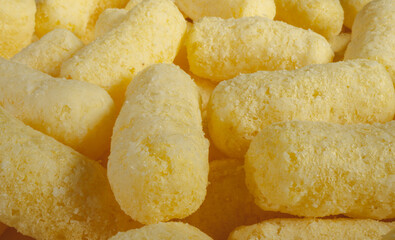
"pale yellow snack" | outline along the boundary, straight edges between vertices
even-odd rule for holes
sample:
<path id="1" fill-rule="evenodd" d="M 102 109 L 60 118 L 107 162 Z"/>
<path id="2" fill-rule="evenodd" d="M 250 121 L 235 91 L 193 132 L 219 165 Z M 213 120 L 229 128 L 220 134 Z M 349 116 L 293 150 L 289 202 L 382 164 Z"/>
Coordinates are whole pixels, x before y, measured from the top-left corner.
<path id="1" fill-rule="evenodd" d="M 34 31 L 35 21 L 36 5 L 34 0 L 0 0 L 0 57 L 8 59 L 10 58 L 30 43 L 32 39 Z"/>
<path id="2" fill-rule="evenodd" d="M 124 9 L 126 10 L 130 10 L 143 1 L 144 0 L 130 0 L 127 4 Z M 175 2 L 175 0 L 170 0 L 173 2 Z"/>
<path id="3" fill-rule="evenodd" d="M 118 26 L 125 20 L 127 16 L 128 10 L 123 9 L 109 8 L 102 12 L 96 22 L 95 29 L 95 39 L 102 36 L 106 33 L 110 31 Z"/>
<path id="4" fill-rule="evenodd" d="M 126 100 L 122 108 L 115 125 L 111 145 L 111 152 L 108 163 L 108 177 L 115 196 L 122 209 L 134 219 L 144 224 L 155 223 L 176 218 L 183 218 L 195 212 L 205 199 L 208 174 L 208 142 L 203 133 L 198 88 L 190 77 L 177 66 L 168 64 L 155 64 L 147 68 L 138 74 L 129 86 L 126 95 Z"/>
<path id="5" fill-rule="evenodd" d="M 344 12 L 339 0 L 274 0 L 276 5 L 276 19 L 304 29 L 310 29 L 328 38 L 339 34 L 343 26 Z"/>
<path id="6" fill-rule="evenodd" d="M 12 61 L 27 65 L 32 68 L 40 71 L 46 73 L 55 77 L 59 75 L 61 63 L 70 58 L 76 51 L 83 47 L 83 42 L 71 32 L 65 29 L 55 29 L 42 37 L 42 38 L 31 44 L 15 55 L 11 60 Z"/>
<path id="7" fill-rule="evenodd" d="M 351 29 L 353 25 L 353 23 L 358 12 L 367 4 L 373 0 L 340 0 L 340 2 L 343 8 L 344 12 L 344 24 L 347 28 Z"/>
<path id="8" fill-rule="evenodd" d="M 350 43 L 351 39 L 351 33 L 340 33 L 339 35 L 333 36 L 328 39 L 329 44 L 330 42 L 331 47 L 335 54 L 334 61 L 334 62 L 341 61 L 344 59 L 344 54 L 349 43 Z"/>
<path id="9" fill-rule="evenodd" d="M 30 68 L 25 65 L 5 60 L 0 58 L 0 106 L 2 106 L 8 111 L 26 124 L 50 136 L 84 154 L 95 159 L 101 157 L 109 148 L 113 124 L 115 120 L 115 106 L 113 101 L 107 92 L 96 85 L 80 81 L 55 78 L 36 70 Z"/>
<path id="10" fill-rule="evenodd" d="M 39 239 L 106 239 L 119 231 L 123 231 L 137 225 L 121 211 L 112 194 L 106 175 L 105 169 L 96 162 L 87 158 L 68 147 L 45 135 L 25 125 L 0 108 L 0 206 L 0 221 L 16 229 L 23 234 Z"/>
<path id="11" fill-rule="evenodd" d="M 88 43 L 94 39 L 94 29 L 96 21 L 101 13 L 103 11 L 108 8 L 119 8 L 124 7 L 128 0 L 50 0 L 36 0 L 37 4 L 36 23 L 35 32 L 39 38 L 43 36 L 47 33 L 57 28 L 64 28 L 70 30 L 80 38 L 84 43 Z"/>
<path id="12" fill-rule="evenodd" d="M 373 220 L 347 219 L 275 219 L 262 222 L 261 223 L 249 226 L 245 226 L 235 229 L 228 239 L 229 240 L 297 240 L 301 239 L 306 240 L 337 240 L 341 239 L 346 240 L 381 240 L 382 235 L 389 231 L 391 227 L 395 227 L 395 222 L 386 223 Z"/>
<path id="13" fill-rule="evenodd" d="M 195 21 L 196 21 L 204 17 L 219 17 L 224 19 L 233 18 L 237 18 L 253 16 L 263 16 L 268 18 L 273 19 L 276 13 L 276 8 L 274 0 L 176 0 L 175 2 L 182 12 L 186 14 L 190 18 Z"/>
<path id="14" fill-rule="evenodd" d="M 324 121 L 344 124 L 349 123 L 367 123 L 391 121 L 395 114 L 395 91 L 390 76 L 383 66 L 375 61 L 361 59 L 351 61 L 307 66 L 303 68 L 291 71 L 263 71 L 251 74 L 241 75 L 233 79 L 220 83 L 213 92 L 208 107 L 208 125 L 211 138 L 219 149 L 229 156 L 243 158 L 251 141 L 262 128 L 276 122 L 295 120 Z"/>
<path id="15" fill-rule="evenodd" d="M 344 125 L 332 123 L 301 121 L 274 123 L 263 129 L 253 140 L 245 157 L 245 166 L 247 187 L 254 196 L 256 204 L 265 210 L 282 212 L 300 216 L 313 217 L 321 217 L 342 214 L 357 218 L 387 219 L 395 217 L 395 181 L 394 177 L 395 171 L 394 165 L 395 155 L 395 121 L 385 123 Z"/>
<path id="16" fill-rule="evenodd" d="M 157 240 L 205 240 L 212 240 L 211 238 L 201 231 L 195 227 L 184 223 L 176 222 L 169 222 L 167 223 L 159 223 L 145 226 L 139 229 L 135 229 L 125 232 L 119 233 L 108 240 Z"/>
<path id="17" fill-rule="evenodd" d="M 8 227 L 4 224 L 0 222 L 0 238 L 1 236 Z"/>
<path id="18" fill-rule="evenodd" d="M 235 228 L 242 225 L 252 224 L 267 219 L 278 217 L 287 217 L 288 215 L 284 214 L 264 211 L 254 204 L 253 196 L 249 193 L 245 184 L 245 175 L 242 161 L 233 159 L 226 159 L 222 160 L 215 160 L 210 162 L 209 183 L 207 190 L 207 195 L 201 207 L 195 213 L 183 220 L 184 221 L 198 228 L 216 240 L 226 240 L 231 231 Z"/>
<path id="19" fill-rule="evenodd" d="M 351 42 L 349 44 L 345 54 L 345 60 L 349 59 L 364 58 L 378 61 L 384 65 L 391 76 L 395 85 L 395 6 L 395 0 L 375 0 L 364 7 L 358 14 L 353 25 Z"/>
<path id="20" fill-rule="evenodd" d="M 207 17 L 195 23 L 190 31 L 186 42 L 188 58 L 191 71 L 198 76 L 212 80 L 217 82 L 235 77 L 241 73 L 250 73 L 262 70 L 294 69 L 307 65 L 317 63 L 327 63 L 331 61 L 334 55 L 332 50 L 325 38 L 314 32 L 294 27 L 283 22 L 275 21 L 262 17 L 250 17 L 224 20 L 216 17 Z"/>
<path id="21" fill-rule="evenodd" d="M 174 4 L 169 0 L 145 0 L 128 12 L 126 19 L 120 25 L 85 47 L 79 51 L 70 59 L 62 64 L 61 76 L 68 78 L 90 82 L 99 85 L 108 91 L 118 106 L 122 104 L 126 88 L 136 73 L 140 71 L 151 64 L 164 62 L 171 63 L 174 59 L 180 47 L 182 39 L 186 30 L 186 23 L 182 15 Z"/>

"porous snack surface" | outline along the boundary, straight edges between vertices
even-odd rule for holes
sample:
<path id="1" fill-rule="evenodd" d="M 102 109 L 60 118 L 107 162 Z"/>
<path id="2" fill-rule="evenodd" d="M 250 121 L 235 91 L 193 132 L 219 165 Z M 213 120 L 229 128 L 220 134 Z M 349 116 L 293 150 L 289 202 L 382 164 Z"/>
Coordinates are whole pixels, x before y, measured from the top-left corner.
<path id="1" fill-rule="evenodd" d="M 395 121 L 385 123 L 344 125 L 321 122 L 292 121 L 273 124 L 263 129 L 253 141 L 246 155 L 245 169 L 247 187 L 254 196 L 258 206 L 265 210 L 278 211 L 300 216 L 313 217 L 321 217 L 340 214 L 344 214 L 356 218 L 390 219 L 395 217 L 395 184 L 393 176 L 395 172 L 394 164 L 395 154 Z"/>
<path id="2" fill-rule="evenodd" d="M 116 121 L 112 138 L 111 151 L 108 164 L 108 176 L 115 195 L 123 210 L 136 220 L 143 223 L 155 223 L 176 218 L 184 218 L 197 210 L 205 198 L 208 181 L 208 141 L 204 136 L 202 125 L 198 88 L 191 78 L 177 66 L 166 64 L 157 64 L 149 67 L 136 76 L 129 86 L 126 95 L 126 100 Z"/>

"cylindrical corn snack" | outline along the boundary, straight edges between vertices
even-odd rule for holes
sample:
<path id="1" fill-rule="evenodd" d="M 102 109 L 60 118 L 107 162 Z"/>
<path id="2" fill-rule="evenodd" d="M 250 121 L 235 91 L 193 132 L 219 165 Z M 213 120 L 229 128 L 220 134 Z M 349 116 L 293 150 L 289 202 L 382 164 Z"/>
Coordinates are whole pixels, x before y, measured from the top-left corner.
<path id="1" fill-rule="evenodd" d="M 268 18 L 273 19 L 276 13 L 276 8 L 274 0 L 176 0 L 176 3 L 180 10 L 193 20 L 196 21 L 204 17 L 219 17 L 224 19 L 233 18 L 237 18 L 255 16 L 263 16 Z"/>
<path id="2" fill-rule="evenodd" d="M 273 219 L 255 225 L 239 227 L 230 235 L 229 240 L 288 240 L 295 239 L 312 240 L 337 240 L 341 239 L 366 240 L 381 240 L 381 237 L 391 229 L 391 227 L 395 227 L 395 222 L 389 223 L 381 222 L 373 220 L 345 219 Z"/>
<path id="3" fill-rule="evenodd" d="M 35 21 L 36 5 L 34 0 L 0 0 L 0 57 L 5 57 L 3 58 L 9 59 L 26 46 L 31 42 L 34 31 Z"/>
<path id="4" fill-rule="evenodd" d="M 0 222 L 0 237 L 3 233 L 8 227 L 4 224 Z"/>
<path id="5" fill-rule="evenodd" d="M 151 64 L 164 62 L 171 63 L 174 59 L 180 46 L 183 37 L 186 30 L 186 23 L 182 15 L 174 4 L 169 0 L 145 0 L 128 12 L 126 19 L 116 28 L 107 33 L 82 49 L 62 65 L 61 76 L 68 78 L 81 80 L 94 83 L 106 89 L 114 99 L 117 105 L 122 105 L 125 90 L 135 74 Z"/>
<path id="6" fill-rule="evenodd" d="M 250 73 L 263 70 L 293 69 L 307 65 L 317 63 L 327 63 L 331 61 L 334 55 L 329 44 L 325 38 L 316 33 L 295 27 L 279 21 L 275 21 L 262 17 L 249 17 L 237 19 L 229 19 L 225 20 L 213 17 L 207 17 L 195 23 L 190 31 L 186 42 L 188 58 L 191 71 L 198 76 L 212 80 L 217 82 L 235 77 L 241 73 Z"/>
<path id="7" fill-rule="evenodd" d="M 8 111 L 26 124 L 50 136 L 84 154 L 88 156 L 96 159 L 109 150 L 110 140 L 113 124 L 115 120 L 115 106 L 113 101 L 107 92 L 96 85 L 80 81 L 55 78 L 21 64 L 1 59 L 0 60 L 0 106 L 2 106 Z"/>
<path id="8" fill-rule="evenodd" d="M 191 78 L 175 65 L 157 64 L 147 68 L 136 76 L 129 86 L 126 95 L 126 99 L 115 125 L 111 145 L 111 152 L 108 164 L 108 175 L 113 192 L 122 209 L 134 219 L 145 224 L 169 220 L 175 218 L 183 218 L 191 214 L 198 209 L 205 197 L 208 178 L 208 142 L 203 135 L 198 88 Z"/>
<path id="9" fill-rule="evenodd" d="M 95 23 L 101 12 L 108 8 L 117 8 L 124 7 L 128 0 L 48 0 L 36 0 L 37 4 L 36 25 L 35 32 L 39 38 L 47 33 L 57 28 L 64 28 L 70 30 L 75 34 L 83 41 L 87 43 L 93 40 Z"/>
<path id="10" fill-rule="evenodd" d="M 117 232 L 126 230 L 138 224 L 132 222 L 130 218 L 122 212 L 112 194 L 106 175 L 105 169 L 95 162 L 74 151 L 70 148 L 43 134 L 30 128 L 14 118 L 13 118 L 0 107 L 0 221 L 8 225 L 16 228 L 19 232 L 37 239 L 101 239 L 105 240 Z"/>
<path id="11" fill-rule="evenodd" d="M 120 25 L 120 23 L 121 23 L 126 19 L 128 11 L 124 9 L 120 9 L 112 8 L 111 9 L 107 9 L 100 14 L 95 26 L 95 38 L 101 37 L 102 36 L 106 33 Z"/>
<path id="12" fill-rule="evenodd" d="M 344 24 L 347 28 L 351 29 L 353 25 L 354 20 L 358 12 L 367 4 L 373 0 L 340 0 L 340 2 L 343 8 L 344 12 Z"/>
<path id="13" fill-rule="evenodd" d="M 195 227 L 184 223 L 176 222 L 170 222 L 166 223 L 160 223 L 149 225 L 143 227 L 138 229 L 134 229 L 126 232 L 119 233 L 108 240 L 145 240 L 149 239 L 156 240 L 190 240 L 212 240 L 211 238 L 201 231 Z"/>
<path id="14" fill-rule="evenodd" d="M 323 121 L 339 123 L 367 123 L 391 121 L 395 114 L 395 91 L 390 76 L 382 65 L 374 61 L 360 59 L 360 60 L 307 66 L 303 68 L 291 71 L 263 71 L 252 74 L 241 75 L 233 79 L 220 83 L 213 92 L 208 107 L 208 124 L 210 136 L 218 148 L 229 156 L 243 158 L 253 137 L 264 127 L 276 122 L 295 120 Z"/>
<path id="15" fill-rule="evenodd" d="M 306 29 L 310 29 L 328 38 L 339 34 L 343 25 L 344 15 L 343 8 L 338 0 L 275 0 L 276 8 L 276 19 L 280 20 L 295 26 Z"/>
<path id="16" fill-rule="evenodd" d="M 395 164 L 395 120 L 384 124 L 377 123 L 370 125 L 366 124 L 344 125 L 321 122 L 296 121 L 292 122 L 275 123 L 263 129 L 252 142 L 245 159 L 246 182 L 248 188 L 253 195 L 258 206 L 265 210 L 278 211 L 300 216 L 319 217 L 341 214 L 361 218 L 386 219 L 395 217 Z"/>
<path id="17" fill-rule="evenodd" d="M 366 5 L 358 14 L 353 25 L 351 42 L 349 44 L 345 54 L 345 59 L 350 59 L 363 58 L 375 60 L 383 64 L 391 75 L 392 79 L 395 85 L 395 6 L 395 0 L 376 0 Z"/>
<path id="18" fill-rule="evenodd" d="M 202 205 L 194 214 L 183 220 L 184 221 L 198 228 L 216 240 L 226 240 L 231 231 L 237 227 L 243 225 L 252 224 L 267 219 L 278 217 L 286 217 L 286 214 L 270 212 L 265 212 L 255 205 L 253 197 L 248 191 L 245 182 L 245 175 L 242 161 L 231 159 L 225 159 L 223 160 L 215 160 L 210 162 L 209 183 L 206 198 Z"/>
<path id="19" fill-rule="evenodd" d="M 42 37 L 42 38 L 31 44 L 15 55 L 11 60 L 12 61 L 24 64 L 30 67 L 51 75 L 55 77 L 59 75 L 62 62 L 68 59 L 78 50 L 83 47 L 83 43 L 71 32 L 65 29 L 56 29 Z"/>

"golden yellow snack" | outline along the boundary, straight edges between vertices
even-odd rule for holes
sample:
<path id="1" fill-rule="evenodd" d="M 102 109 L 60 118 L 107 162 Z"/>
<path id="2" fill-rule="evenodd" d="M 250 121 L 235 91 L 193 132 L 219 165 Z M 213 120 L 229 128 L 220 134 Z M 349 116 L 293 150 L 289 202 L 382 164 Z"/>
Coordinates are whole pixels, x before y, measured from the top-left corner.
<path id="1" fill-rule="evenodd" d="M 32 39 L 34 31 L 35 21 L 36 5 L 34 0 L 0 0 L 0 57 L 8 59 L 10 58 L 30 43 Z"/>
<path id="2" fill-rule="evenodd" d="M 376 0 L 366 5 L 358 14 L 353 25 L 351 42 L 349 44 L 345 54 L 345 60 L 349 59 L 364 58 L 378 61 L 384 65 L 391 76 L 395 85 L 395 6 L 395 0 Z"/>
<path id="3" fill-rule="evenodd" d="M 126 100 L 122 108 L 115 125 L 111 145 L 111 152 L 108 163 L 108 177 L 115 196 L 122 209 L 134 219 L 144 224 L 155 223 L 176 218 L 183 218 L 195 212 L 205 199 L 208 174 L 208 142 L 203 133 L 198 88 L 190 77 L 177 66 L 168 64 L 155 64 L 147 68 L 138 74 L 129 86 L 126 95 Z"/>
<path id="4" fill-rule="evenodd" d="M 174 59 L 179 49 L 183 37 L 186 30 L 186 23 L 182 15 L 174 4 L 169 0 L 145 0 L 128 12 L 126 19 L 120 25 L 85 47 L 79 51 L 70 59 L 62 64 L 61 76 L 68 78 L 90 82 L 99 85 L 108 91 L 113 98 L 116 104 L 120 106 L 123 101 L 126 88 L 136 73 L 140 71 L 151 64 L 164 62 L 171 63 Z"/>
<path id="5" fill-rule="evenodd" d="M 128 11 L 124 9 L 109 8 L 102 12 L 96 22 L 95 29 L 95 39 L 102 36 L 106 33 L 110 31 L 118 26 L 124 21 L 127 16 Z"/>
<path id="6" fill-rule="evenodd" d="M 64 28 L 70 30 L 80 38 L 84 43 L 88 43 L 94 39 L 94 29 L 96 21 L 101 13 L 103 11 L 108 8 L 119 8 L 124 7 L 128 0 L 50 0 L 36 0 L 37 4 L 36 23 L 35 33 L 38 37 L 42 37 L 47 33 L 57 28 Z"/>
<path id="7" fill-rule="evenodd" d="M 344 14 L 343 9 L 339 1 L 340 0 L 274 0 L 276 5 L 276 19 L 304 29 L 310 29 L 328 38 L 339 34 L 343 26 Z"/>
<path id="8" fill-rule="evenodd" d="M 23 234 L 39 239 L 106 239 L 119 231 L 123 231 L 137 225 L 120 210 L 113 196 L 103 167 L 50 137 L 32 129 L 17 120 L 0 108 L 0 206 L 0 221 L 16 229 Z"/>
<path id="9" fill-rule="evenodd" d="M 395 226 L 393 226 L 393 229 L 384 236 L 383 236 L 382 240 L 394 240 L 395 238 Z"/>
<path id="10" fill-rule="evenodd" d="M 2 235 L 4 231 L 8 228 L 7 226 L 0 222 L 0 237 Z"/>
<path id="11" fill-rule="evenodd" d="M 299 121 L 276 123 L 263 129 L 252 141 L 245 158 L 246 183 L 248 188 L 255 198 L 255 203 L 265 210 L 282 212 L 300 216 L 313 217 L 321 217 L 342 214 L 357 218 L 387 219 L 395 217 L 395 181 L 393 177 L 395 173 L 394 163 L 395 155 L 395 121 L 386 123 L 343 125 L 332 123 Z"/>
<path id="12" fill-rule="evenodd" d="M 307 65 L 317 63 L 327 63 L 331 61 L 334 55 L 329 44 L 325 38 L 314 32 L 294 27 L 283 22 L 275 21 L 262 17 L 249 17 L 237 19 L 229 19 L 225 20 L 214 17 L 207 17 L 195 23 L 190 31 L 186 42 L 188 58 L 190 69 L 195 75 L 212 80 L 217 82 L 235 77 L 241 73 L 250 73 L 262 70 L 294 69 Z"/>
<path id="13" fill-rule="evenodd" d="M 351 29 L 353 25 L 353 23 L 358 12 L 367 4 L 373 0 L 340 0 L 340 2 L 343 8 L 344 12 L 344 24 L 347 28 Z"/>
<path id="14" fill-rule="evenodd" d="M 224 19 L 233 18 L 237 18 L 253 16 L 263 16 L 268 18 L 273 19 L 276 13 L 276 8 L 274 0 L 176 0 L 175 2 L 182 12 L 186 14 L 190 18 L 195 21 L 196 21 L 204 17 L 219 17 Z"/>
<path id="15" fill-rule="evenodd" d="M 360 60 L 307 66 L 303 68 L 291 71 L 263 71 L 251 74 L 241 75 L 233 79 L 220 83 L 213 92 L 208 107 L 208 124 L 210 136 L 217 147 L 229 156 L 243 158 L 251 141 L 258 132 L 266 126 L 276 122 L 295 120 L 324 121 L 344 124 L 349 123 L 367 123 L 391 121 L 395 114 L 395 91 L 390 76 L 382 65 L 374 61 L 360 59 Z"/>
<path id="16" fill-rule="evenodd" d="M 381 240 L 382 235 L 389 231 L 391 227 L 395 227 L 395 222 L 388 223 L 371 220 L 349 219 L 273 219 L 255 225 L 239 227 L 231 234 L 228 240 L 295 240 L 299 239 L 308 240 L 337 240 L 341 239 L 366 240 Z"/>
<path id="17" fill-rule="evenodd" d="M 166 223 L 159 223 L 145 226 L 139 229 L 135 229 L 125 232 L 119 233 L 108 240 L 145 240 L 149 239 L 171 240 L 212 240 L 211 238 L 201 231 L 195 227 L 184 223 L 176 222 L 170 222 Z"/>
<path id="18" fill-rule="evenodd" d="M 202 205 L 195 213 L 183 220 L 184 221 L 198 228 L 216 240 L 226 240 L 231 231 L 235 228 L 242 225 L 253 224 L 260 221 L 271 218 L 289 216 L 285 214 L 264 211 L 254 204 L 253 196 L 249 193 L 245 184 L 245 175 L 242 161 L 231 159 L 226 159 L 222 160 L 215 160 L 210 162 L 209 183 L 206 198 Z"/>
<path id="19" fill-rule="evenodd" d="M 344 59 L 344 54 L 349 43 L 350 43 L 351 39 L 351 33 L 340 33 L 339 35 L 333 36 L 328 39 L 329 44 L 330 42 L 331 47 L 335 54 L 334 61 L 334 62 L 341 61 Z"/>
<path id="20" fill-rule="evenodd" d="M 83 43 L 71 32 L 65 29 L 55 29 L 42 37 L 42 38 L 31 44 L 15 55 L 11 60 L 12 61 L 27 65 L 32 68 L 40 71 L 46 73 L 55 77 L 59 75 L 61 63 L 70 58 L 76 51 L 83 47 Z"/>
<path id="21" fill-rule="evenodd" d="M 107 92 L 96 85 L 80 81 L 54 78 L 46 74 L 28 67 L 22 64 L 12 62 L 0 58 L 0 105 L 16 117 L 35 129 L 55 138 L 59 141 L 90 157 L 97 159 L 109 149 L 111 133 L 115 119 L 115 106 L 113 101 Z"/>

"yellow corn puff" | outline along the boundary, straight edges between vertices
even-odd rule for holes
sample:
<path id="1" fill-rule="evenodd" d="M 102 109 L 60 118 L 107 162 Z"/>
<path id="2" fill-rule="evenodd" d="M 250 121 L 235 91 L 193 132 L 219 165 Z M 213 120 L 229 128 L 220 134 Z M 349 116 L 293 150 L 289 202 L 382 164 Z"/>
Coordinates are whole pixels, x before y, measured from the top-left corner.
<path id="1" fill-rule="evenodd" d="M 382 240 L 394 240 L 395 238 L 395 226 L 393 226 L 393 229 L 384 236 L 383 236 Z"/>
<path id="2" fill-rule="evenodd" d="M 200 19 L 204 17 L 219 17 L 224 19 L 233 18 L 237 18 L 253 16 L 263 16 L 268 18 L 273 19 L 276 13 L 276 8 L 274 0 L 176 0 L 177 5 L 183 13 L 184 13 L 190 18 L 195 21 Z"/>
<path id="3" fill-rule="evenodd" d="M 145 226 L 139 229 L 136 229 L 125 232 L 119 233 L 108 240 L 145 240 L 149 239 L 172 240 L 212 240 L 211 238 L 197 228 L 187 224 L 178 222 L 169 222 L 167 223 L 159 223 Z"/>
<path id="4" fill-rule="evenodd" d="M 115 125 L 111 145 L 111 152 L 108 163 L 108 175 L 113 192 L 122 209 L 135 220 L 145 224 L 169 220 L 175 218 L 183 218 L 191 214 L 198 209 L 205 197 L 208 178 L 208 142 L 203 135 L 198 88 L 191 78 L 177 66 L 166 64 L 155 64 L 147 68 L 138 74 L 129 86 L 126 95 L 126 100 L 122 108 Z"/>
<path id="5" fill-rule="evenodd" d="M 395 171 L 394 165 L 395 155 L 395 121 L 386 123 L 343 125 L 333 123 L 319 122 L 296 121 L 292 122 L 275 123 L 263 129 L 252 142 L 245 159 L 246 182 L 248 188 L 255 198 L 255 203 L 265 210 L 282 212 L 300 216 L 313 217 L 321 217 L 342 214 L 353 217 L 360 218 L 387 219 L 395 217 L 395 181 L 394 177 Z"/>
<path id="6" fill-rule="evenodd" d="M 68 78 L 90 82 L 99 85 L 108 91 L 118 106 L 122 104 L 126 88 L 136 73 L 140 71 L 151 64 L 164 62 L 170 63 L 174 60 L 179 48 L 186 29 L 186 23 L 182 15 L 174 4 L 169 0 L 146 0 L 139 4 L 128 13 L 125 20 L 116 28 L 112 30 L 79 51 L 70 59 L 62 64 L 61 76 Z"/>
<path id="7" fill-rule="evenodd" d="M 217 240 L 226 240 L 231 231 L 235 228 L 242 225 L 251 224 L 267 219 L 278 217 L 288 216 L 280 213 L 268 212 L 262 211 L 259 207 L 254 204 L 253 196 L 249 193 L 245 184 L 245 175 L 242 161 L 231 159 L 225 159 L 223 160 L 215 160 L 210 162 L 209 183 L 206 198 L 202 205 L 194 214 L 183 220 L 184 221 L 198 228 L 212 237 Z"/>
<path id="8" fill-rule="evenodd" d="M 381 236 L 387 232 L 393 227 L 395 227 L 395 222 L 389 223 L 381 222 L 373 220 L 345 219 L 273 219 L 255 225 L 239 227 L 230 235 L 229 240 L 295 240 L 299 239 L 308 240 L 337 240 L 341 239 L 366 240 L 381 240 Z"/>
<path id="9" fill-rule="evenodd" d="M 323 121 L 339 123 L 367 123 L 391 121 L 395 114 L 395 91 L 390 76 L 383 66 L 375 61 L 361 59 L 351 61 L 307 66 L 303 68 L 291 71 L 263 71 L 251 74 L 241 75 L 233 79 L 220 83 L 213 92 L 208 107 L 208 125 L 210 136 L 218 148 L 229 156 L 243 158 L 253 137 L 264 127 L 276 122 L 295 120 Z"/>
<path id="10" fill-rule="evenodd" d="M 344 15 L 343 8 L 338 0 L 275 0 L 276 8 L 276 19 L 301 28 L 310 29 L 322 35 L 327 38 L 340 34 L 343 25 Z"/>
<path id="11" fill-rule="evenodd" d="M 106 175 L 105 169 L 95 162 L 74 151 L 70 148 L 43 134 L 30 128 L 17 120 L 0 108 L 0 206 L 0 221 L 16 229 L 23 234 L 39 239 L 106 239 L 119 231 L 123 231 L 137 225 L 130 218 L 123 213 L 117 204 L 112 194 Z"/>
<path id="12" fill-rule="evenodd" d="M 106 33 L 120 25 L 120 23 L 121 23 L 126 19 L 128 11 L 124 9 L 109 8 L 111 9 L 107 9 L 101 13 L 97 21 L 96 20 L 95 31 L 95 38 L 101 37 L 102 36 Z"/>
<path id="13" fill-rule="evenodd" d="M 384 65 L 391 76 L 395 85 L 395 6 L 395 0 L 376 0 L 366 5 L 358 14 L 353 25 L 351 42 L 349 44 L 345 54 L 345 60 L 349 59 L 364 58 L 378 61 Z"/>
<path id="14" fill-rule="evenodd" d="M 108 8 L 117 8 L 124 7 L 128 0 L 48 0 L 36 0 L 37 4 L 36 23 L 35 32 L 39 38 L 43 36 L 47 33 L 57 28 L 64 28 L 70 30 L 80 38 L 84 43 L 88 43 L 94 39 L 94 29 L 96 21 L 101 13 L 103 11 Z"/>
<path id="15" fill-rule="evenodd" d="M 18 52 L 30 43 L 32 39 L 34 31 L 35 21 L 36 5 L 34 0 L 0 0 L 0 57 L 8 59 L 15 55 Z"/>
<path id="16" fill-rule="evenodd" d="M 207 17 L 195 23 L 190 31 L 186 42 L 188 58 L 190 69 L 195 75 L 212 80 L 217 82 L 235 77 L 241 73 L 250 73 L 263 70 L 293 69 L 307 65 L 317 63 L 327 63 L 332 61 L 334 54 L 325 38 L 316 33 L 295 27 L 279 21 L 274 21 L 261 17 L 249 17 L 237 19 L 229 19 L 225 20 L 214 17 Z"/>
<path id="17" fill-rule="evenodd" d="M 71 32 L 65 29 L 55 29 L 42 37 L 42 38 L 31 44 L 15 55 L 11 60 L 12 61 L 27 65 L 32 68 L 43 72 L 56 77 L 58 76 L 60 71 L 60 67 L 63 62 L 68 59 L 78 50 L 83 47 L 83 43 Z"/>
<path id="18" fill-rule="evenodd" d="M 113 101 L 107 92 L 96 85 L 80 81 L 54 78 L 46 74 L 30 68 L 22 64 L 12 62 L 0 58 L 0 105 L 16 117 L 35 129 L 55 138 L 59 141 L 90 157 L 97 159 L 109 149 L 111 134 L 115 116 L 115 106 Z"/>
<path id="19" fill-rule="evenodd" d="M 344 12 L 344 24 L 347 28 L 351 29 L 356 16 L 359 11 L 367 4 L 373 0 L 340 0 L 340 2 L 343 8 Z"/>

